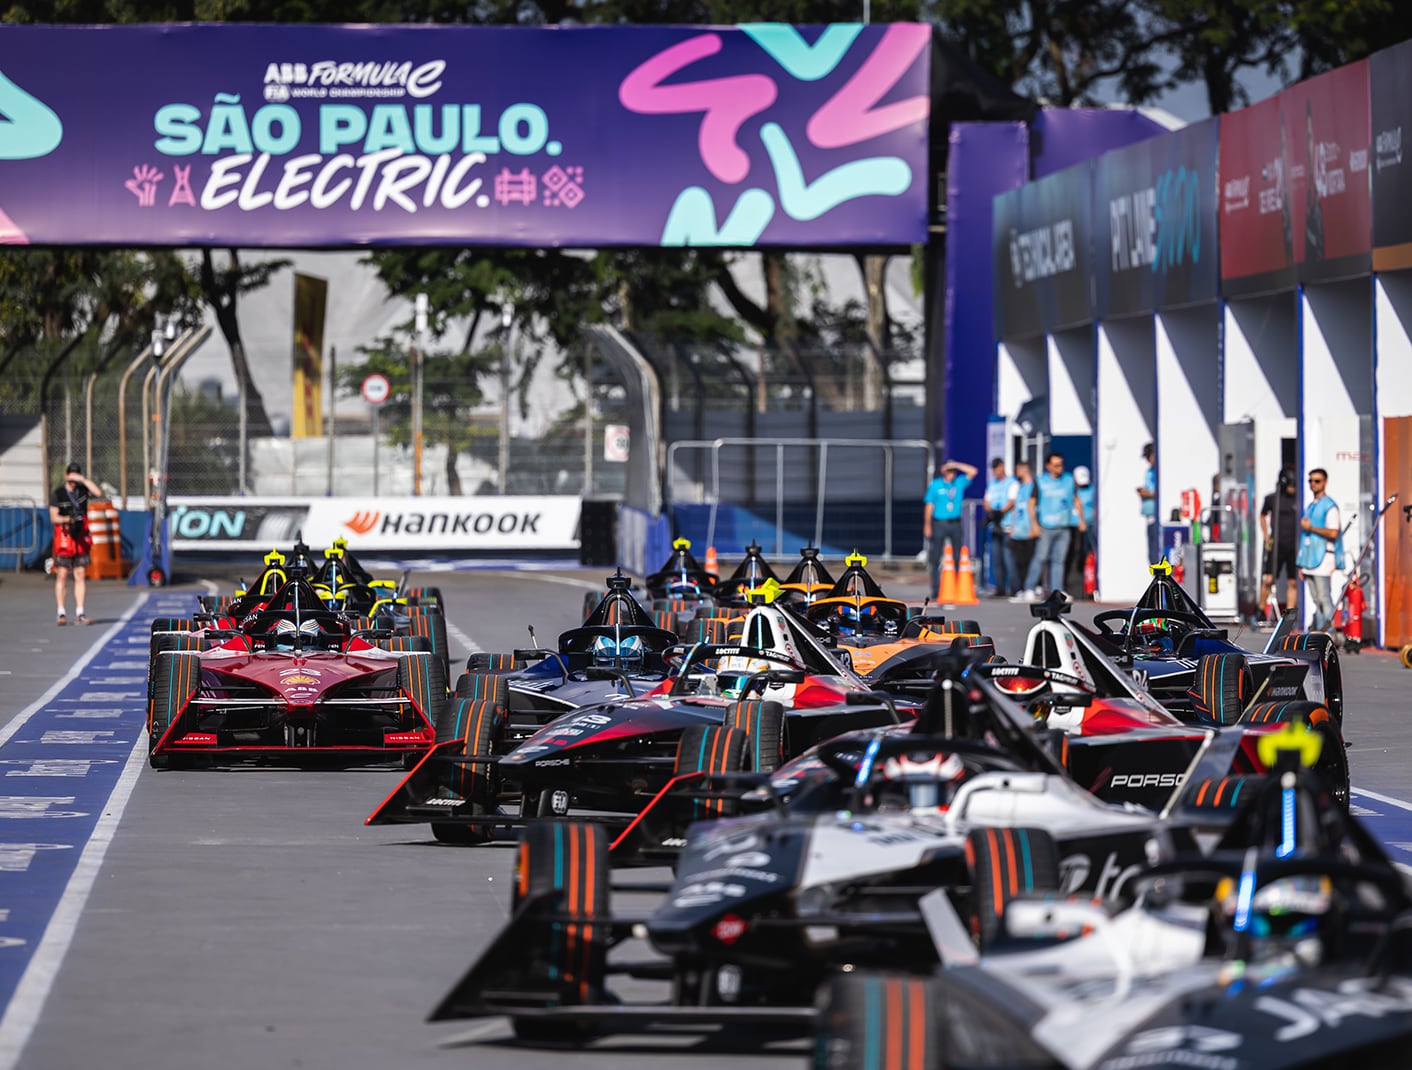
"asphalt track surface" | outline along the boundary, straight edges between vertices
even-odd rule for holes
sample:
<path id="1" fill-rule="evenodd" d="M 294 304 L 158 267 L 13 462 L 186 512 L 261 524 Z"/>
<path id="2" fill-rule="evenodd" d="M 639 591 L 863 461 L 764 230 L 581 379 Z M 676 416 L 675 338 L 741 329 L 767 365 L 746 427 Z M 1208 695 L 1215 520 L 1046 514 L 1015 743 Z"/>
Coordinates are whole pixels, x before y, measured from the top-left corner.
<path id="1" fill-rule="evenodd" d="M 107 1069 L 479 1067 L 683 1070 L 724 1063 L 734 1068 L 802 1066 L 802 1048 L 737 1034 L 701 1040 L 653 1034 L 600 1040 L 575 1053 L 515 1047 L 503 1021 L 425 1024 L 423 1018 L 507 919 L 512 851 L 508 841 L 473 849 L 438 846 L 423 826 L 365 828 L 361 821 L 401 778 L 393 766 L 334 771 L 251 768 L 158 773 L 146 767 L 142 730 L 148 621 L 194 603 L 196 584 L 142 594 L 110 583 L 90 585 L 91 628 L 55 628 L 51 587 L 42 576 L 0 576 L 0 960 L 0 1069 L 63 1070 L 99 1062 Z M 1356 805 L 1401 863 L 1412 865 L 1412 675 L 1386 653 L 1346 658 L 1347 718 Z M 577 622 L 584 591 L 600 582 L 604 572 L 566 568 L 549 571 L 462 571 L 416 577 L 443 588 L 454 655 L 526 645 L 529 623 L 544 644 Z M 957 615 L 977 616 L 1008 656 L 1017 656 L 1029 618 L 1026 607 L 991 602 Z M 883 579 L 891 594 L 918 598 L 921 578 L 911 571 Z M 639 913 L 651 900 L 627 895 L 620 907 Z"/>

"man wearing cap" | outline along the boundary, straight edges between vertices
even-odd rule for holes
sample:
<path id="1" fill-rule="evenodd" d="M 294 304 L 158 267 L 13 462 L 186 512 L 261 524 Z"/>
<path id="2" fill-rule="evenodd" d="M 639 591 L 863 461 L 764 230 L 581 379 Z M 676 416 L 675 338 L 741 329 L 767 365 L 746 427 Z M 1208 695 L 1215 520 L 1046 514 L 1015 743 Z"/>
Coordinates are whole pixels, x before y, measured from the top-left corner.
<path id="1" fill-rule="evenodd" d="M 991 478 L 986 487 L 983 501 L 987 523 L 986 528 L 991 575 L 996 596 L 1008 596 L 1017 583 L 1013 558 L 1007 539 L 1008 514 L 1014 509 L 1017 481 L 1007 475 L 1005 460 L 999 456 L 991 460 Z"/>
<path id="2" fill-rule="evenodd" d="M 54 531 L 53 568 L 56 578 L 57 625 L 66 625 L 66 592 L 69 573 L 73 572 L 76 620 L 80 624 L 92 623 L 85 613 L 86 568 L 89 563 L 92 541 L 86 522 L 90 496 L 101 496 L 102 489 L 84 475 L 80 464 L 72 461 L 67 467 L 64 481 L 52 493 L 49 512 Z"/>
<path id="3" fill-rule="evenodd" d="M 1261 612 L 1268 603 L 1275 583 L 1283 573 L 1287 581 L 1285 603 L 1286 611 L 1297 609 L 1298 599 L 1297 569 L 1295 563 L 1301 532 L 1301 516 L 1297 501 L 1295 472 L 1284 468 L 1278 476 L 1278 492 L 1267 495 L 1262 505 L 1259 520 L 1264 548 L 1260 601 Z"/>
<path id="4" fill-rule="evenodd" d="M 962 510 L 965 491 L 977 474 L 977 470 L 974 466 L 955 460 L 945 460 L 938 467 L 938 475 L 929 483 L 924 496 L 924 539 L 928 540 L 928 556 L 931 594 L 936 595 L 939 586 L 944 544 L 950 542 L 954 553 L 959 553 L 963 542 Z"/>

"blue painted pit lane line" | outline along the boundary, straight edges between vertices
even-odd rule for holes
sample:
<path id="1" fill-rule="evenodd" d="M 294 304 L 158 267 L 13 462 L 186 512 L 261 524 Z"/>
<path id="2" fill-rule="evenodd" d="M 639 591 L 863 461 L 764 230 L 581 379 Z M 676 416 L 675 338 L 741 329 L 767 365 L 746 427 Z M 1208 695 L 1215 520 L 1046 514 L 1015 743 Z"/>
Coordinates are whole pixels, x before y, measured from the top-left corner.
<path id="1" fill-rule="evenodd" d="M 1404 800 L 1355 786 L 1351 790 L 1351 812 L 1365 822 L 1374 835 L 1387 849 L 1392 860 L 1406 871 L 1412 872 L 1412 803 Z"/>
<path id="2" fill-rule="evenodd" d="M 150 622 L 156 616 L 187 617 L 194 608 L 191 594 L 144 594 L 47 692 L 0 729 L 0 1012 L 0 1070 L 10 1070 L 17 1063 L 42 1011 L 136 780 L 146 761 L 146 701 Z"/>

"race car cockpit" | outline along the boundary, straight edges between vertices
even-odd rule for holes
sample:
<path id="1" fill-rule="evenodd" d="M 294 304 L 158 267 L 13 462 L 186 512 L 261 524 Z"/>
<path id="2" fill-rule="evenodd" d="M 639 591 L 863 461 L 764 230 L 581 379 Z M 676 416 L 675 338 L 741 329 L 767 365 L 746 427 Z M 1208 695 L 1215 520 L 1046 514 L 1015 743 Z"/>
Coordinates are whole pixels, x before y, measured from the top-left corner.
<path id="1" fill-rule="evenodd" d="M 676 597 L 703 598 L 713 596 L 717 578 L 705 570 L 691 552 L 689 539 L 677 538 L 672 545 L 673 552 L 667 562 L 656 572 L 647 576 L 643 582 L 650 598 L 671 598 Z"/>

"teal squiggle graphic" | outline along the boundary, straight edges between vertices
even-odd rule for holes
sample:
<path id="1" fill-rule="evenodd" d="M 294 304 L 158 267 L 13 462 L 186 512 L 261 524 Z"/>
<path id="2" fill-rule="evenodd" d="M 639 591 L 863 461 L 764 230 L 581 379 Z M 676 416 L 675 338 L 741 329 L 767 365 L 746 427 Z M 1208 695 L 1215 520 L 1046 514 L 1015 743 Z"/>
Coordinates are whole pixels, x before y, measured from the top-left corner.
<path id="1" fill-rule="evenodd" d="M 800 81 L 814 81 L 824 77 L 834 70 L 862 31 L 862 24 L 837 24 L 829 26 L 811 47 L 792 25 L 777 23 L 744 24 L 739 28 L 768 53 L 789 73 Z"/>
<path id="2" fill-rule="evenodd" d="M 776 172 L 781 206 L 792 219 L 806 222 L 818 218 L 843 202 L 865 196 L 896 196 L 904 193 L 911 187 L 912 173 L 907 163 L 898 157 L 877 157 L 850 162 L 823 174 L 811 183 L 806 183 L 798 158 L 786 134 L 778 124 L 768 123 L 761 128 L 761 136 Z"/>
<path id="3" fill-rule="evenodd" d="M 679 194 L 669 213 L 660 242 L 661 246 L 751 246 L 757 241 L 774 215 L 774 201 L 766 190 L 748 189 L 742 193 L 722 225 L 717 226 L 715 207 L 708 191 L 700 187 L 688 187 Z"/>
<path id="4" fill-rule="evenodd" d="M 54 151 L 62 141 L 63 125 L 55 112 L 45 104 L 20 88 L 0 73 L 0 114 L 8 118 L 8 122 L 0 121 L 0 159 L 9 160 L 33 159 L 45 156 Z"/>

